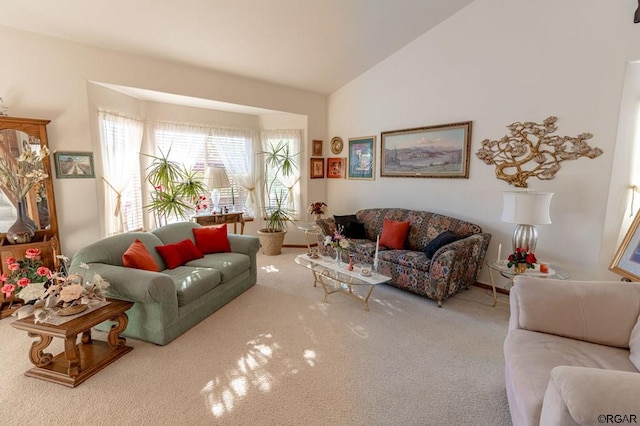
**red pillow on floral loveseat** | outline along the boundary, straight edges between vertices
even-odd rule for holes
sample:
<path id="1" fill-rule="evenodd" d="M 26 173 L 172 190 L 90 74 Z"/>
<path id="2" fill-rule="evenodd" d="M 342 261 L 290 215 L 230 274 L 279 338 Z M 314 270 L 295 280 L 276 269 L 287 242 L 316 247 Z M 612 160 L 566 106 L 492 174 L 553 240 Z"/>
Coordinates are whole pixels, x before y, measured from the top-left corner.
<path id="1" fill-rule="evenodd" d="M 219 226 L 213 226 L 198 228 L 193 228 L 193 232 L 196 244 L 196 245 L 201 252 L 205 254 L 225 252 L 231 252 L 231 249 L 227 233 L 227 226 L 226 224 Z"/>
<path id="2" fill-rule="evenodd" d="M 181 266 L 192 260 L 193 260 L 205 257 L 189 238 L 184 240 L 176 243 L 155 247 L 167 265 L 168 269 L 173 269 L 179 266 Z"/>
<path id="3" fill-rule="evenodd" d="M 402 222 L 384 219 L 382 233 L 380 237 L 379 244 L 388 248 L 395 249 L 404 249 L 404 245 L 410 226 L 410 222 Z"/>
<path id="4" fill-rule="evenodd" d="M 159 268 L 157 264 L 140 239 L 136 239 L 125 252 L 122 257 L 123 266 L 128 267 L 158 272 Z"/>

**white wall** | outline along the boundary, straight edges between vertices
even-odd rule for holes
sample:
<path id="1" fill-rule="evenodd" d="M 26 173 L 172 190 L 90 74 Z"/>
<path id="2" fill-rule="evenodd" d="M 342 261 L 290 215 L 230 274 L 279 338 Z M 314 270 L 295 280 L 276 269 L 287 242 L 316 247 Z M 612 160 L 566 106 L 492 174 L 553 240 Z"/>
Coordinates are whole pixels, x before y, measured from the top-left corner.
<path id="1" fill-rule="evenodd" d="M 47 127 L 51 150 L 93 151 L 92 138 L 95 133 L 95 107 L 101 101 L 89 100 L 89 82 L 93 81 L 175 94 L 304 115 L 308 117 L 307 135 L 309 139 L 326 139 L 326 97 L 320 95 L 230 75 L 206 71 L 202 69 L 130 55 L 37 35 L 0 26 L 0 51 L 3 59 L 0 68 L 0 93 L 8 107 L 10 116 L 50 119 L 52 123 Z M 98 179 L 54 179 L 54 183 L 61 238 L 62 251 L 69 256 L 81 247 L 100 238 L 98 190 L 100 183 Z M 128 102 L 121 97 L 112 100 L 125 106 Z M 322 199 L 325 190 L 324 186 L 318 189 L 317 197 Z M 134 111 L 138 106 L 132 101 L 127 107 Z"/>
<path id="2" fill-rule="evenodd" d="M 529 180 L 530 189 L 555 193 L 551 208 L 552 224 L 539 226 L 538 257 L 561 265 L 570 270 L 575 278 L 600 279 L 619 279 L 607 270 L 614 253 L 616 236 L 604 235 L 605 217 L 625 70 L 628 61 L 640 59 L 640 26 L 632 23 L 636 1 L 572 0 L 476 0 L 467 7 L 330 96 L 328 137 L 340 136 L 344 139 L 374 134 L 379 138 L 383 131 L 471 120 L 473 124 L 471 158 L 469 179 L 380 178 L 378 151 L 375 181 L 327 181 L 328 204 L 334 214 L 347 214 L 361 208 L 397 206 L 439 212 L 477 223 L 493 235 L 489 257 L 495 257 L 498 243 L 510 248 L 514 224 L 501 223 L 502 191 L 515 189 L 495 176 L 495 168 L 480 161 L 475 155 L 484 139 L 498 139 L 507 133 L 506 126 L 517 121 L 541 121 L 551 115 L 558 116 L 558 135 L 575 135 L 589 131 L 595 135 L 589 142 L 605 151 L 599 158 L 564 161 L 554 181 Z M 486 267 L 480 278 L 481 282 L 490 283 Z"/>

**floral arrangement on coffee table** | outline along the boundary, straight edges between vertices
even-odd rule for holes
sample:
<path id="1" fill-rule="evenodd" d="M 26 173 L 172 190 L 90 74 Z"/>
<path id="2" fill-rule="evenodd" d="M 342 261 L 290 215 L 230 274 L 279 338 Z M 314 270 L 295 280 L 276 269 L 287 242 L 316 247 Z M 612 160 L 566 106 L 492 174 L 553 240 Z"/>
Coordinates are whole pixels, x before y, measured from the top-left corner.
<path id="1" fill-rule="evenodd" d="M 66 275 L 69 258 L 61 255 L 56 257 L 63 263 L 62 271 L 56 272 L 49 270 L 46 281 L 38 283 L 28 283 L 21 289 L 20 296 L 27 304 L 12 314 L 20 318 L 33 314 L 36 323 L 46 321 L 57 315 L 77 313 L 101 304 L 106 301 L 106 289 L 111 285 L 95 272 L 90 280 L 85 278 L 90 267 L 85 262 L 78 265 L 85 271 L 81 274 Z"/>
<path id="2" fill-rule="evenodd" d="M 537 262 L 538 262 L 534 254 L 529 252 L 528 248 L 522 248 L 518 247 L 515 252 L 508 256 L 508 261 L 507 265 L 510 269 L 513 265 L 517 270 L 518 265 L 526 264 L 525 269 L 534 269 Z"/>
<path id="3" fill-rule="evenodd" d="M 325 236 L 323 243 L 324 246 L 331 246 L 335 248 L 339 252 L 342 250 L 349 250 L 351 247 L 351 243 L 343 234 L 343 228 L 341 225 L 337 225 L 335 230 L 333 234 Z"/>

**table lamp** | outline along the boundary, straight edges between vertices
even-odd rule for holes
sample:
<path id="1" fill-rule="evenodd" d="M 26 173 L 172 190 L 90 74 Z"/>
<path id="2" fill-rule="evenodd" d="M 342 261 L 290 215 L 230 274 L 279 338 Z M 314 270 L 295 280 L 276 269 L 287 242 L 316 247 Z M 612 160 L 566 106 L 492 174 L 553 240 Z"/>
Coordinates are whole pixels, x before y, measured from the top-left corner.
<path id="1" fill-rule="evenodd" d="M 207 167 L 205 170 L 205 183 L 211 192 L 210 192 L 212 204 L 212 213 L 218 213 L 218 206 L 221 195 L 219 191 L 220 188 L 227 188 L 231 186 L 228 177 L 224 168 L 216 167 Z"/>
<path id="2" fill-rule="evenodd" d="M 503 193 L 503 210 L 501 220 L 505 222 L 518 224 L 513 234 L 512 240 L 513 252 L 518 248 L 528 248 L 530 253 L 535 253 L 537 241 L 537 231 L 534 225 L 548 224 L 552 223 L 550 217 L 549 209 L 553 193 L 538 192 L 530 191 L 507 191 Z"/>

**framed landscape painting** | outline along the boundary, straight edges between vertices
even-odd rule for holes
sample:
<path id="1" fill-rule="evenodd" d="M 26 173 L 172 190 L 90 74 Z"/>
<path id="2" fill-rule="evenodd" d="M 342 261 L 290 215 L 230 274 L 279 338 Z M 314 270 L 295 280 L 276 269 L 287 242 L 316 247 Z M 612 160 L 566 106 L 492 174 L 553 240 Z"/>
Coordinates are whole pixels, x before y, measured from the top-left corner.
<path id="1" fill-rule="evenodd" d="M 347 179 L 364 179 L 373 180 L 375 177 L 374 173 L 375 167 L 375 150 L 376 136 L 366 136 L 368 137 L 350 138 L 348 141 L 348 156 Z"/>
<path id="2" fill-rule="evenodd" d="M 95 174 L 93 160 L 93 156 L 91 152 L 54 152 L 54 159 L 57 178 L 94 178 Z"/>
<path id="3" fill-rule="evenodd" d="M 471 121 L 409 129 L 381 132 L 381 176 L 386 177 L 460 178 L 469 178 L 469 165 L 472 123 Z"/>
<path id="4" fill-rule="evenodd" d="M 632 223 L 614 257 L 610 270 L 632 281 L 640 281 L 640 234 L 639 230 L 640 218 L 640 211 L 638 211 Z"/>

